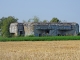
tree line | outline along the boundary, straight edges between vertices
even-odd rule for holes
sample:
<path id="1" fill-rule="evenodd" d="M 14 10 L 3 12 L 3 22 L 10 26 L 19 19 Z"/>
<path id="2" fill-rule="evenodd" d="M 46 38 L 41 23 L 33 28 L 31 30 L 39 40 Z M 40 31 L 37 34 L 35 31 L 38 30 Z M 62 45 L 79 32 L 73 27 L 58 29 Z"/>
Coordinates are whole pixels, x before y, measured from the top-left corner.
<path id="1" fill-rule="evenodd" d="M 4 17 L 0 18 L 0 28 L 1 32 L 0 30 L 1 36 L 6 37 L 11 37 L 11 35 L 9 31 L 9 27 L 11 23 L 13 23 L 18 22 L 18 18 L 16 18 L 13 16 L 7 16 L 9 17 Z M 39 17 L 35 16 L 34 17 L 29 19 L 30 20 L 25 21 L 27 20 L 23 20 L 23 24 L 25 22 L 32 22 L 36 23 L 41 22 L 46 23 L 50 22 L 54 22 L 57 23 L 61 21 L 59 19 L 55 17 L 50 20 L 51 21 L 46 20 L 40 21 Z"/>
<path id="2" fill-rule="evenodd" d="M 50 21 L 46 20 L 40 21 L 39 17 L 35 16 L 34 17 L 29 19 L 27 22 L 41 22 L 45 23 L 52 22 L 56 22 L 57 23 L 61 21 L 57 18 L 55 17 L 53 17 Z"/>

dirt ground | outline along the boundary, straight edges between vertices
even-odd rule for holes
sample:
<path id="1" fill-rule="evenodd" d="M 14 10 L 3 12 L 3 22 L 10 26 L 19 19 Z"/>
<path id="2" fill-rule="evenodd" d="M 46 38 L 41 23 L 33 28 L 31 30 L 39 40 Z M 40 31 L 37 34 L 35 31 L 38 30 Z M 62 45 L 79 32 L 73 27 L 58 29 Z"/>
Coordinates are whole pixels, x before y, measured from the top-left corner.
<path id="1" fill-rule="evenodd" d="M 27 42 L 23 41 L 25 42 L 0 42 L 0 60 L 80 60 L 80 41 L 25 41 Z"/>

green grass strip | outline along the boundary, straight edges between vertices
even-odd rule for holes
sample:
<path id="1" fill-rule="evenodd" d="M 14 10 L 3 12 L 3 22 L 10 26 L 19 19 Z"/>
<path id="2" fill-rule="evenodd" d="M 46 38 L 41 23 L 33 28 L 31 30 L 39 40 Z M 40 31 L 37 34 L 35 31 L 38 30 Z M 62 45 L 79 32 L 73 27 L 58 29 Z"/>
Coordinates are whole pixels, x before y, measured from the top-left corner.
<path id="1" fill-rule="evenodd" d="M 49 37 L 51 36 L 47 37 L 48 36 L 44 37 L 16 37 L 8 38 L 0 37 L 0 41 L 56 41 L 65 40 L 63 41 L 70 40 L 80 40 L 80 36 L 53 36 Z"/>

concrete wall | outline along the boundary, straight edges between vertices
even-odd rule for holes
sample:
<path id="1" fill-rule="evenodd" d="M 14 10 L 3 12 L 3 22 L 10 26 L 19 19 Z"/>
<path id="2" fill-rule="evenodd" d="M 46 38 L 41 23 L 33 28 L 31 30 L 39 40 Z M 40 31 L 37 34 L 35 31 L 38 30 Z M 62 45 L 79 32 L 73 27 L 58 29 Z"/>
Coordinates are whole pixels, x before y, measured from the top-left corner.
<path id="1" fill-rule="evenodd" d="M 16 37 L 18 34 L 18 25 L 17 27 L 18 23 L 11 23 L 10 26 L 9 31 L 10 29 L 10 33 L 15 35 Z"/>
<path id="2" fill-rule="evenodd" d="M 71 36 L 69 35 L 73 36 L 71 35 L 76 36 L 79 32 L 79 25 L 76 23 L 58 23 L 54 24 L 38 24 L 34 26 L 34 35 L 36 36 L 40 36 L 47 35 L 46 31 L 48 30 L 49 31 L 48 34 L 50 36 L 65 35 L 67 35 Z"/>
<path id="3" fill-rule="evenodd" d="M 32 23 L 24 23 L 24 26 L 25 36 L 32 35 L 34 35 L 34 31 L 33 28 L 34 28 Z"/>
<path id="4" fill-rule="evenodd" d="M 9 30 L 10 28 L 10 33 L 14 35 L 14 36 L 23 35 L 24 35 L 24 28 L 23 23 L 12 23 L 11 22 L 10 26 Z"/>

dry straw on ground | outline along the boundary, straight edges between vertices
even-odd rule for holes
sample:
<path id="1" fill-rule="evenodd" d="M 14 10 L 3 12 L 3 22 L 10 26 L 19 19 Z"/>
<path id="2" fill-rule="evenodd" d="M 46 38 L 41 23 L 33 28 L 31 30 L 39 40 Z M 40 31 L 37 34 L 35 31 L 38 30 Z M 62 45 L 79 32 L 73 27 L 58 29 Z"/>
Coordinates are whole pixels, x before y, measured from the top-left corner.
<path id="1" fill-rule="evenodd" d="M 32 41 L 29 41 L 25 42 L 0 42 L 0 60 L 80 60 L 80 41 L 40 41 L 36 42 L 38 41 L 30 42 Z"/>

